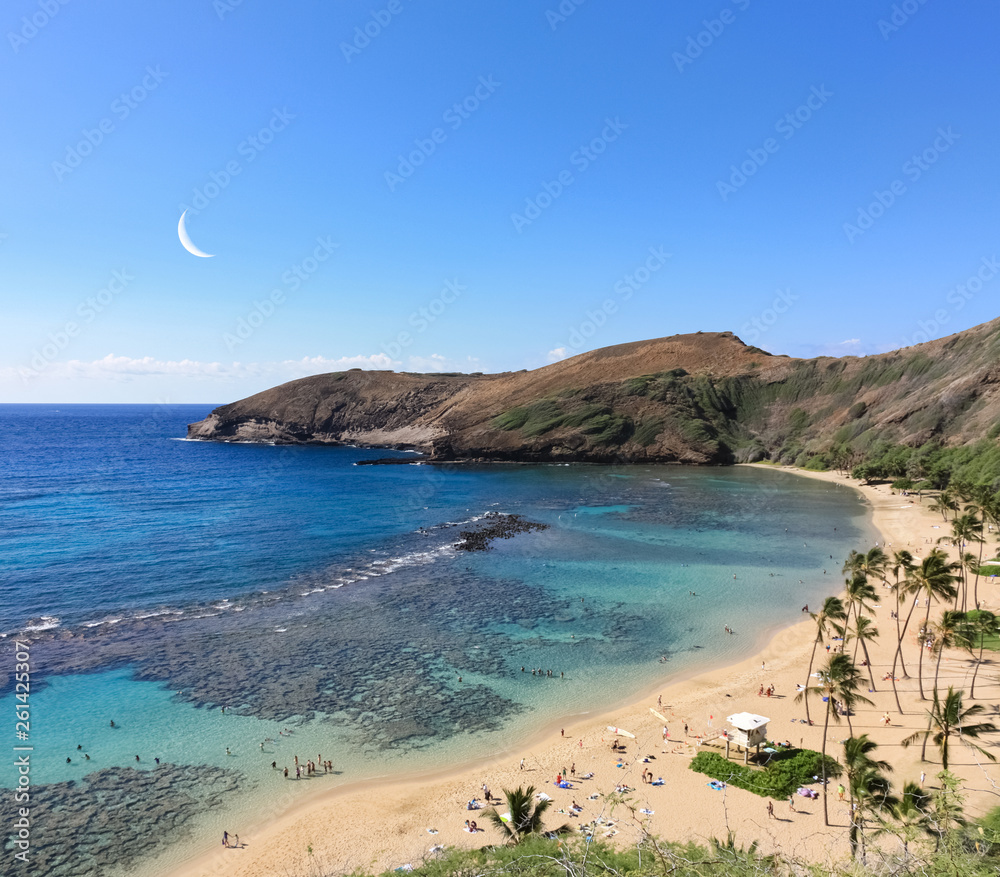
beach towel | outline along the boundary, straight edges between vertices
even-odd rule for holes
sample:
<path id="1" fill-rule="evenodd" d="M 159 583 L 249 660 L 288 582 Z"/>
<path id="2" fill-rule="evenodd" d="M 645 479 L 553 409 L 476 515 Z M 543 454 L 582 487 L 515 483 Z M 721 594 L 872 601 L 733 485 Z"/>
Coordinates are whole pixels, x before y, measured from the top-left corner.
<path id="1" fill-rule="evenodd" d="M 654 815 L 654 811 L 650 809 L 646 808 L 642 808 L 639 812 L 640 812 L 646 815 Z"/>
<path id="2" fill-rule="evenodd" d="M 714 790 L 722 790 L 726 788 L 726 784 L 721 782 L 714 780 L 706 784 L 706 785 Z"/>

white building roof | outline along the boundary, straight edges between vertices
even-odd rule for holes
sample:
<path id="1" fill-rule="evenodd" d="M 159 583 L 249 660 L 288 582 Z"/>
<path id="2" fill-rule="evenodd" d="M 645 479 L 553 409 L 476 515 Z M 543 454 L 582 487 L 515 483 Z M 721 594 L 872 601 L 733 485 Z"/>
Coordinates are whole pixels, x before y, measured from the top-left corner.
<path id="1" fill-rule="evenodd" d="M 770 720 L 769 718 L 746 712 L 743 712 L 727 717 L 727 721 L 737 729 L 748 732 L 752 731 L 767 725 Z"/>

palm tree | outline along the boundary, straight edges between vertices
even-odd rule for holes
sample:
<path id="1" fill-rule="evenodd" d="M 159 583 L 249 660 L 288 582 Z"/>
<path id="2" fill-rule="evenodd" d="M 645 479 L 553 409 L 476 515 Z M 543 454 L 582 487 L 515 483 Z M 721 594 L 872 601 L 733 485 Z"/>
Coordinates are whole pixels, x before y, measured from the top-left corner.
<path id="1" fill-rule="evenodd" d="M 833 709 L 834 701 L 838 699 L 843 703 L 850 728 L 850 711 L 857 702 L 872 704 L 872 702 L 858 693 L 861 675 L 857 668 L 848 656 L 842 652 L 830 656 L 826 664 L 818 670 L 819 684 L 814 686 L 808 686 L 796 696 L 796 701 L 807 700 L 809 695 L 814 694 L 826 697 L 826 704 L 821 752 L 824 812 L 825 824 L 829 827 L 827 777 L 827 768 L 825 751 L 827 734 L 831 715 L 839 724 L 841 714 Z"/>
<path id="2" fill-rule="evenodd" d="M 970 542 L 983 542 L 982 535 L 983 523 L 974 512 L 967 512 L 961 515 L 957 515 L 951 522 L 952 535 L 940 537 L 938 543 L 951 541 L 958 549 L 960 560 L 958 567 L 961 574 L 962 609 L 966 609 L 967 597 L 967 579 L 965 573 L 966 567 L 965 563 L 966 557 L 964 550 L 965 545 Z M 954 609 L 958 609 L 958 594 L 956 593 Z"/>
<path id="3" fill-rule="evenodd" d="M 998 633 L 998 619 L 995 614 L 986 610 L 975 610 L 965 614 L 964 621 L 956 632 L 956 643 L 970 651 L 970 657 L 975 657 L 976 662 L 970 687 L 970 698 L 974 699 L 974 688 L 976 679 L 982 660 L 986 635 Z M 979 646 L 978 657 L 972 654 L 977 642 Z"/>
<path id="4" fill-rule="evenodd" d="M 843 603 L 839 597 L 830 596 L 825 599 L 822 607 L 819 612 L 809 614 L 817 626 L 817 630 L 807 674 L 806 687 L 808 687 L 811 678 L 817 646 L 824 640 L 831 628 L 836 626 L 835 622 L 845 620 L 845 613 Z M 806 704 L 807 721 L 811 724 L 808 698 Z"/>
<path id="5" fill-rule="evenodd" d="M 851 811 L 849 835 L 852 857 L 857 858 L 860 846 L 861 860 L 865 860 L 865 848 L 864 827 L 870 815 L 895 807 L 897 802 L 890 794 L 890 784 L 885 774 L 893 770 L 888 762 L 874 758 L 872 754 L 878 745 L 865 734 L 858 737 L 851 737 L 845 741 L 843 761 L 847 777 L 850 799 Z"/>
<path id="6" fill-rule="evenodd" d="M 931 709 L 927 711 L 928 717 L 928 729 L 916 732 L 902 741 L 903 748 L 910 746 L 923 736 L 921 761 L 925 761 L 927 740 L 933 735 L 933 742 L 939 747 L 944 771 L 948 770 L 949 743 L 952 736 L 956 735 L 961 742 L 993 761 L 997 761 L 996 756 L 979 746 L 970 742 L 985 733 L 991 733 L 999 731 L 992 722 L 971 723 L 970 720 L 985 713 L 985 708 L 979 703 L 962 710 L 962 698 L 964 693 L 950 686 L 943 702 L 940 698 L 937 689 L 934 690 Z"/>
<path id="7" fill-rule="evenodd" d="M 502 818 L 495 808 L 484 814 L 504 836 L 508 843 L 515 845 L 530 835 L 543 832 L 542 817 L 551 804 L 551 800 L 541 800 L 534 804 L 535 789 L 532 785 L 523 790 L 520 786 L 514 790 L 503 789 L 509 813 L 509 819 Z"/>
<path id="8" fill-rule="evenodd" d="M 867 647 L 867 641 L 873 641 L 880 635 L 872 618 L 865 616 L 857 616 L 855 623 L 855 629 L 854 634 L 864 653 L 865 661 L 868 671 L 871 684 L 871 690 L 876 692 L 876 686 L 873 675 L 870 657 Z"/>
<path id="9" fill-rule="evenodd" d="M 969 576 L 975 573 L 975 585 L 972 591 L 972 601 L 978 609 L 979 603 L 979 567 L 982 565 L 979 559 L 971 551 L 967 551 L 962 556 L 962 565 L 965 576 L 965 590 L 967 595 L 969 590 Z M 962 608 L 966 610 L 969 608 L 965 603 L 965 597 L 962 600 Z M 979 547 L 979 554 L 982 555 L 983 549 L 981 545 Z M 983 538 L 982 542 L 987 541 Z"/>
<path id="10" fill-rule="evenodd" d="M 895 682 L 897 658 L 901 665 L 904 676 L 907 675 L 903 660 L 901 646 L 903 635 L 900 623 L 902 601 L 906 590 L 900 586 L 899 573 L 903 571 L 905 579 L 915 567 L 913 555 L 905 549 L 894 553 L 892 570 L 894 575 L 895 581 L 893 588 L 897 606 L 895 613 L 897 632 L 897 644 L 891 674 L 897 707 L 902 715 L 902 711 Z"/>
<path id="11" fill-rule="evenodd" d="M 982 527 L 988 523 L 996 525 L 1000 522 L 1000 506 L 997 501 L 997 496 L 991 487 L 986 485 L 974 485 L 969 492 L 969 500 L 965 511 L 971 511 L 978 514 L 981 520 L 979 535 L 983 535 Z M 978 608 L 978 587 L 979 569 L 982 564 L 982 558 L 985 539 L 980 539 L 978 562 L 975 570 L 974 593 L 974 602 Z"/>
<path id="12" fill-rule="evenodd" d="M 934 624 L 932 631 L 934 639 L 933 650 L 937 652 L 934 680 L 934 690 L 938 688 L 939 669 L 944 650 L 959 644 L 961 640 L 960 631 L 966 619 L 966 613 L 950 610 L 946 610 L 939 621 Z"/>
<path id="13" fill-rule="evenodd" d="M 906 581 L 906 591 L 909 596 L 914 596 L 915 602 L 911 607 L 903 627 L 904 635 L 914 609 L 921 595 L 925 597 L 926 608 L 924 628 L 919 639 L 920 645 L 920 653 L 918 665 L 918 675 L 921 699 L 926 700 L 922 685 L 922 665 L 924 649 L 924 640 L 929 622 L 931 599 L 952 599 L 955 595 L 954 581 L 957 579 L 954 573 L 956 564 L 948 560 L 947 555 L 939 549 L 935 549 L 921 561 L 920 566 L 911 571 Z"/>
<path id="14" fill-rule="evenodd" d="M 845 582 L 845 590 L 849 602 L 847 614 L 849 620 L 853 608 L 856 620 L 862 618 L 862 612 L 869 612 L 877 597 L 874 588 L 863 574 L 856 573 L 853 577 Z M 857 661 L 858 644 L 856 641 L 852 660 Z M 847 636 L 848 622 L 845 620 L 845 637 Z"/>
<path id="15" fill-rule="evenodd" d="M 941 491 L 937 499 L 929 505 L 931 510 L 942 512 L 943 520 L 947 521 L 947 515 L 948 511 L 957 511 L 958 507 L 958 503 L 947 489 Z"/>

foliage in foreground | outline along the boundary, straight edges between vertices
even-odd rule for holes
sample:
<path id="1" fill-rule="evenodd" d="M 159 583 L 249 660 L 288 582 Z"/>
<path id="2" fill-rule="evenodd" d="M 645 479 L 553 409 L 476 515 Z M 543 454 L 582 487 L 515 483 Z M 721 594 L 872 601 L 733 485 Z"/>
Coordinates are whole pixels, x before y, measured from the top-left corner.
<path id="1" fill-rule="evenodd" d="M 795 749 L 779 752 L 762 768 L 735 763 L 718 753 L 706 751 L 699 752 L 690 763 L 689 768 L 720 781 L 764 797 L 783 799 L 794 793 L 800 786 L 813 783 L 821 771 L 821 753 L 805 749 Z M 841 767 L 834 759 L 827 757 L 827 777 L 836 778 L 841 774 Z"/>
<path id="2" fill-rule="evenodd" d="M 476 877 L 487 874 L 508 874 L 520 877 L 740 877 L 807 874 L 811 877 L 858 877 L 918 874 L 924 877 L 988 877 L 997 877 L 1000 859 L 991 854 L 990 845 L 981 843 L 979 853 L 971 839 L 961 848 L 952 847 L 936 852 L 889 852 L 869 866 L 846 862 L 830 867 L 762 855 L 753 844 L 745 847 L 731 836 L 724 841 L 713 840 L 709 846 L 669 843 L 647 837 L 637 844 L 618 849 L 596 840 L 589 843 L 582 837 L 564 841 L 533 837 L 516 847 L 501 845 L 472 850 L 448 850 L 422 863 L 414 862 L 412 873 L 421 877 Z M 352 877 L 368 877 L 366 872 L 356 871 Z M 386 871 L 382 877 L 397 877 L 394 871 Z"/>

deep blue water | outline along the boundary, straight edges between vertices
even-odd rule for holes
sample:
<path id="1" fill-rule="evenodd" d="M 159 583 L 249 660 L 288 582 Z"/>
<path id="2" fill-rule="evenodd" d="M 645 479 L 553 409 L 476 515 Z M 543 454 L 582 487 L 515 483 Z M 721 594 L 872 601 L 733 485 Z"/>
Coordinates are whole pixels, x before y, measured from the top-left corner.
<path id="1" fill-rule="evenodd" d="M 747 657 L 775 630 L 801 619 L 800 607 L 838 589 L 842 558 L 873 539 L 864 507 L 852 490 L 779 472 L 740 468 L 625 467 L 534 465 L 353 465 L 392 453 L 354 448 L 281 447 L 183 441 L 187 423 L 204 418 L 210 406 L 2 406 L 0 410 L 0 634 L 32 641 L 35 780 L 47 788 L 73 806 L 88 806 L 81 781 L 99 770 L 112 770 L 121 795 L 145 795 L 137 778 L 158 759 L 176 765 L 176 788 L 184 789 L 186 766 L 256 789 L 228 805 L 252 821 L 293 805 L 299 787 L 286 785 L 279 770 L 294 752 L 336 752 L 339 782 L 383 772 L 428 767 L 503 749 L 547 722 L 619 703 L 668 674 Z M 488 553 L 455 551 L 459 530 L 480 525 L 494 512 L 518 513 L 549 528 L 498 541 Z M 235 810 L 192 809 L 199 826 L 187 843 L 202 844 Z M 0 714 L 14 714 L 14 694 L 9 683 L 0 696 Z M 12 786 L 17 776 L 5 768 L 0 786 Z M 277 732 L 294 728 L 295 745 Z"/>

